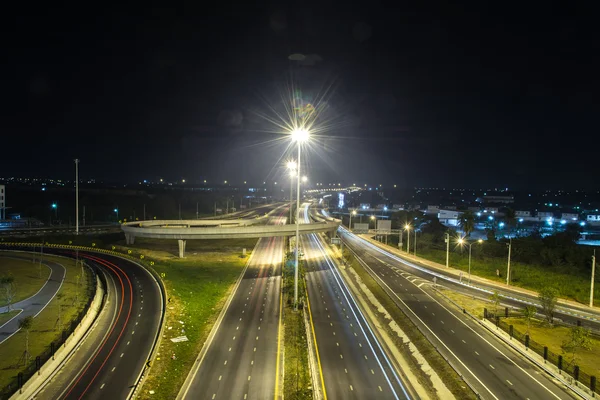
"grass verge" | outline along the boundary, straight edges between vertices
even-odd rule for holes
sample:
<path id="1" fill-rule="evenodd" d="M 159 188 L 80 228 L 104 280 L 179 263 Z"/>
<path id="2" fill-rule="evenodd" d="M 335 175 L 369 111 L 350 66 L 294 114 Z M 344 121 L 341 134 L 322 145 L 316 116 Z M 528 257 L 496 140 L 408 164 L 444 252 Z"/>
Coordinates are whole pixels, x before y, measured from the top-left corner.
<path id="1" fill-rule="evenodd" d="M 449 390 L 457 399 L 476 399 L 476 396 L 468 386 L 456 372 L 444 359 L 433 346 L 376 281 L 371 276 L 356 259 L 352 253 L 345 249 L 343 255 L 348 267 L 352 268 L 389 314 L 396 324 L 401 327 L 405 334 L 427 361 Z M 377 316 L 389 335 L 394 340 L 394 344 L 407 360 L 413 363 L 413 370 L 418 377 L 421 384 L 431 392 L 435 392 L 430 380 L 427 378 L 403 341 L 389 326 L 389 321 L 384 321 L 381 312 L 376 312 Z"/>
<path id="2" fill-rule="evenodd" d="M 15 303 L 30 297 L 39 291 L 46 282 L 50 274 L 50 269 L 44 265 L 30 260 L 22 260 L 8 257 L 8 255 L 4 255 L 0 257 L 0 276 L 11 275 L 15 278 L 14 284 L 16 287 L 16 296 L 11 303 Z M 3 295 L 0 299 L 0 308 L 7 304 L 6 300 Z"/>
<path id="3" fill-rule="evenodd" d="M 247 261 L 247 257 L 241 258 L 242 247 L 248 249 L 248 256 L 256 243 L 256 239 L 238 240 L 225 240 L 187 241 L 186 258 L 179 260 L 177 242 L 148 239 L 137 239 L 135 245 L 125 246 L 121 243 L 115 244 L 116 249 L 127 252 L 131 250 L 133 256 L 142 254 L 147 258 L 151 258 L 154 262 L 153 268 L 160 274 L 167 290 L 167 300 L 164 332 L 156 357 L 152 362 L 150 371 L 138 396 L 139 399 L 161 398 L 174 399 L 177 395 L 232 289 L 235 282 Z M 189 340 L 184 342 L 174 343 L 169 339 L 185 335 Z"/>
<path id="4" fill-rule="evenodd" d="M 288 253 L 286 263 L 283 268 L 283 283 L 282 287 L 283 295 L 284 351 L 284 398 L 295 400 L 308 400 L 313 398 L 312 382 L 309 371 L 308 352 L 308 345 L 304 321 L 304 298 L 302 294 L 306 293 L 304 278 L 305 274 L 303 263 L 299 263 L 298 293 L 300 297 L 298 310 L 294 311 L 293 295 L 294 291 L 294 282 L 293 253 Z"/>
<path id="5" fill-rule="evenodd" d="M 62 264 L 66 269 L 65 279 L 57 295 L 39 315 L 33 319 L 33 324 L 29 334 L 29 352 L 31 357 L 26 365 L 24 357 L 26 333 L 22 330 L 15 334 L 0 345 L 0 389 L 0 398 L 4 396 L 9 385 L 17 385 L 16 376 L 29 365 L 35 362 L 36 356 L 42 356 L 49 353 L 51 343 L 58 339 L 61 335 L 58 318 L 60 305 L 62 328 L 67 328 L 71 321 L 75 320 L 84 307 L 90 297 L 92 292 L 90 271 L 86 268 L 83 269 L 85 275 L 79 287 L 77 283 L 82 270 L 80 266 L 76 266 L 75 260 L 45 255 L 44 258 Z M 79 303 L 75 300 L 79 289 Z"/>

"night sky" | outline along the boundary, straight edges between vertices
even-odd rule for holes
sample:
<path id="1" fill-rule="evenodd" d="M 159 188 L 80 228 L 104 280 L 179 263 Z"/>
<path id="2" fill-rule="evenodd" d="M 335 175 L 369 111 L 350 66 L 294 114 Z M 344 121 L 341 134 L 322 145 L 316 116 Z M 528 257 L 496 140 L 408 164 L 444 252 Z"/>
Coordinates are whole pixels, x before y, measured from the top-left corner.
<path id="1" fill-rule="evenodd" d="M 323 106 L 322 133 L 307 152 L 310 182 L 378 183 L 408 186 L 543 188 L 597 187 L 600 158 L 599 121 L 600 36 L 592 2 L 563 2 L 560 8 L 545 4 L 527 9 L 523 2 L 513 8 L 431 7 L 420 9 L 369 1 L 336 4 L 296 2 L 262 6 L 227 4 L 210 8 L 197 1 L 180 8 L 148 7 L 90 8 L 91 4 L 45 9 L 21 1 L 24 8 L 3 10 L 0 176 L 71 177 L 74 157 L 81 158 L 81 176 L 113 181 L 166 178 L 239 182 L 283 179 L 280 158 L 288 143 L 263 116 L 282 110 L 281 98 L 290 92 L 290 82 L 302 90 L 302 100 Z M 304 54 L 304 61 L 288 60 L 289 54 Z"/>

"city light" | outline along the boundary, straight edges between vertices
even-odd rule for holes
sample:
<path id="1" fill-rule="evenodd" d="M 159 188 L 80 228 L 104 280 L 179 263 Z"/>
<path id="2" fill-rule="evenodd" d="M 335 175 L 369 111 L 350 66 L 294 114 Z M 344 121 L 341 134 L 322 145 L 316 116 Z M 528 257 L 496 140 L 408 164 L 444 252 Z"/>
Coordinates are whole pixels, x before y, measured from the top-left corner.
<path id="1" fill-rule="evenodd" d="M 308 179 L 307 176 L 303 176 L 302 178 L 302 182 L 305 183 L 309 180 Z"/>
<path id="2" fill-rule="evenodd" d="M 582 227 L 586 225 L 587 224 L 583 221 L 581 221 L 580 223 L 580 227 L 581 225 Z"/>
<path id="3" fill-rule="evenodd" d="M 55 203 L 54 203 L 50 206 L 54 209 L 58 208 L 57 207 L 57 204 Z"/>
<path id="4" fill-rule="evenodd" d="M 297 168 L 297 164 L 296 161 L 291 160 L 293 161 L 288 161 L 286 165 L 289 170 L 295 170 Z"/>
<path id="5" fill-rule="evenodd" d="M 488 216 L 488 220 L 493 221 L 494 219 L 494 217 L 492 216 Z"/>
<path id="6" fill-rule="evenodd" d="M 562 225 L 564 225 L 568 222 L 565 220 L 561 220 L 560 223 Z"/>
<path id="7" fill-rule="evenodd" d="M 500 228 L 502 228 L 506 225 L 505 224 L 504 222 L 500 222 L 499 225 Z"/>
<path id="8" fill-rule="evenodd" d="M 521 223 L 525 220 L 523 218 L 519 218 L 518 222 L 519 221 Z"/>

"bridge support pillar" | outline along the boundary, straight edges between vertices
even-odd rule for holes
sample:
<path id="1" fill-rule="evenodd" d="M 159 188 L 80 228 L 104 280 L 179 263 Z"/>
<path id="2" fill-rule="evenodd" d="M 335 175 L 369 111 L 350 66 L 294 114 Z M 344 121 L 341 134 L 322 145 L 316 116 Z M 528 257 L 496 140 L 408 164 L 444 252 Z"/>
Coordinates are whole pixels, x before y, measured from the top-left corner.
<path id="1" fill-rule="evenodd" d="M 126 240 L 126 244 L 129 245 L 133 245 L 135 240 L 135 236 L 132 234 L 126 233 L 125 236 Z"/>
<path id="2" fill-rule="evenodd" d="M 178 242 L 179 252 L 179 256 L 180 258 L 184 258 L 186 244 L 186 240 L 183 240 L 179 239 Z"/>

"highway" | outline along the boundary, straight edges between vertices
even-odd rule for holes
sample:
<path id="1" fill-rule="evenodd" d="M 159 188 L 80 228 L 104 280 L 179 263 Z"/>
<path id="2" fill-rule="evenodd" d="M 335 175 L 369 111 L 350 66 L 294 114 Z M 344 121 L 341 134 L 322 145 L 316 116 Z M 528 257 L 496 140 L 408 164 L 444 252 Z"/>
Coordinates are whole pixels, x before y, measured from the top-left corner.
<path id="1" fill-rule="evenodd" d="M 240 281 L 225 310 L 222 320 L 218 320 L 177 398 L 182 399 L 276 399 L 281 396 L 280 386 L 282 382 L 279 372 L 281 365 L 279 358 L 281 349 L 279 340 L 281 307 L 281 267 L 284 255 L 284 237 L 272 237 L 259 239 Z M 286 208 L 279 215 L 270 218 L 270 224 L 283 224 L 286 220 L 285 216 Z"/>
<path id="2" fill-rule="evenodd" d="M 316 233 L 301 236 L 301 243 L 304 254 L 308 295 L 317 344 L 321 363 L 326 395 L 331 399 L 409 399 L 408 394 L 403 383 L 379 343 L 328 253 L 320 237 Z M 309 222 L 308 205 L 304 206 L 304 223 Z"/>
<path id="3" fill-rule="evenodd" d="M 35 397 L 42 399 L 126 399 L 132 393 L 148 359 L 155 342 L 162 321 L 163 299 L 159 286 L 153 277 L 143 268 L 132 262 L 116 257 L 88 252 L 79 252 L 79 257 L 84 259 L 95 269 L 106 276 L 108 292 L 104 308 L 100 315 L 94 328 L 71 358 Z M 57 250 L 47 250 L 53 253 L 73 256 L 73 253 Z"/>
<path id="4" fill-rule="evenodd" d="M 339 229 L 339 233 L 346 244 L 368 265 L 367 269 L 396 303 L 459 372 L 464 378 L 484 399 L 572 399 L 571 395 L 565 392 L 539 369 L 523 359 L 504 345 L 470 318 L 456 310 L 442 304 L 432 292 L 430 280 L 414 277 L 414 269 L 398 258 L 378 248 L 344 229 Z"/>
<path id="5" fill-rule="evenodd" d="M 406 255 L 395 249 L 385 245 L 368 241 L 371 246 L 375 246 L 397 258 L 403 260 L 403 264 L 411 268 L 410 273 L 417 277 L 430 280 L 437 276 L 437 283 L 453 291 L 486 299 L 496 290 L 502 296 L 502 305 L 521 309 L 527 304 L 536 306 L 539 312 L 541 308 L 537 296 L 526 293 L 515 288 L 509 287 L 503 284 L 489 284 L 473 276 L 472 284 L 468 284 L 467 275 L 463 276 L 462 282 L 449 271 L 434 268 L 406 259 Z M 600 332 L 600 312 L 583 305 L 562 302 L 559 300 L 554 313 L 554 318 L 575 326 L 579 320 L 586 327 Z"/>

